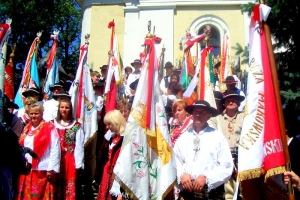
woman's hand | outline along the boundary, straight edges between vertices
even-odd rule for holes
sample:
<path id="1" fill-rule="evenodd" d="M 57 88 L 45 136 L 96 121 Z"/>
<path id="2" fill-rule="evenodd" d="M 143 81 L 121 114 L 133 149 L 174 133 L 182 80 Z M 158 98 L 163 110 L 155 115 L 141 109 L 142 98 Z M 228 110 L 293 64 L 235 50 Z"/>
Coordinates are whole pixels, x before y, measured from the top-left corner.
<path id="1" fill-rule="evenodd" d="M 47 181 L 53 183 L 55 179 L 55 173 L 52 169 L 51 171 L 47 171 L 47 176 L 46 174 L 47 180 Z"/>

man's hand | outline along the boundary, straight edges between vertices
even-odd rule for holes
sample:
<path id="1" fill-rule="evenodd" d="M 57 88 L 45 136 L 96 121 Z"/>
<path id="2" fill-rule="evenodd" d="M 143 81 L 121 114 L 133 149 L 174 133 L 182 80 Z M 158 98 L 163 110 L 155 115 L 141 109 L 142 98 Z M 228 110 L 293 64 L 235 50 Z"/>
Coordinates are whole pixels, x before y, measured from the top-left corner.
<path id="1" fill-rule="evenodd" d="M 193 183 L 193 191 L 198 193 L 202 191 L 202 190 L 206 184 L 206 177 L 201 175 L 200 177 L 199 175 Z"/>
<path id="2" fill-rule="evenodd" d="M 188 174 L 183 174 L 181 178 L 180 182 L 184 190 L 189 191 L 187 192 L 192 192 L 193 190 L 193 186 L 191 176 Z"/>
<path id="3" fill-rule="evenodd" d="M 118 195 L 117 200 L 122 200 L 123 199 L 122 195 Z"/>

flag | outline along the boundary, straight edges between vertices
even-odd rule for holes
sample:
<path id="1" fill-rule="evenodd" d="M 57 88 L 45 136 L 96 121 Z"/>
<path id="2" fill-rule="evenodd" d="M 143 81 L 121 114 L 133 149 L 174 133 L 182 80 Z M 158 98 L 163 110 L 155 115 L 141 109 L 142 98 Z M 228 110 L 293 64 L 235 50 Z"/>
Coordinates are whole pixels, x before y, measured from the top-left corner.
<path id="1" fill-rule="evenodd" d="M 14 101 L 14 71 L 13 59 L 15 55 L 14 54 L 15 48 L 15 44 L 12 49 L 12 53 L 10 55 L 9 61 L 5 68 L 5 74 L 4 91 L 5 93 L 12 102 Z"/>
<path id="2" fill-rule="evenodd" d="M 11 31 L 10 22 L 11 21 L 7 20 L 6 23 L 2 24 L 0 24 L 0 52 L 2 52 L 2 48 L 4 43 L 8 37 L 8 35 L 9 35 Z"/>
<path id="3" fill-rule="evenodd" d="M 202 50 L 201 54 L 201 58 L 200 69 L 198 77 L 198 100 L 204 100 L 208 102 L 212 107 L 216 108 L 216 104 L 213 91 L 214 89 L 213 81 L 211 79 L 211 69 L 213 68 L 212 63 L 212 59 L 211 52 L 213 49 L 213 47 L 206 47 Z M 211 117 L 208 121 L 209 126 L 214 128 L 220 130 L 220 123 L 218 117 Z"/>
<path id="4" fill-rule="evenodd" d="M 92 82 L 90 76 L 90 69 L 87 64 L 87 60 L 88 44 L 81 45 L 80 52 L 79 65 L 77 71 L 76 76 L 68 93 L 71 95 L 71 102 L 72 102 L 74 118 L 80 122 L 84 132 L 85 137 L 84 141 L 86 146 L 89 141 L 94 136 L 97 131 L 98 127 L 97 122 L 97 112 L 95 103 L 95 99 L 93 87 Z"/>
<path id="5" fill-rule="evenodd" d="M 33 59 L 31 59 L 30 72 L 30 77 L 29 88 L 33 88 L 32 87 L 36 88 L 40 88 L 40 85 L 38 72 L 38 68 L 36 60 L 36 51 L 34 51 L 33 55 Z"/>
<path id="6" fill-rule="evenodd" d="M 264 176 L 266 179 L 273 175 L 279 174 L 285 172 L 285 161 L 283 148 L 283 144 L 281 139 L 279 118 L 274 91 L 275 90 L 271 72 L 270 59 L 268 54 L 266 32 L 261 28 L 260 23 L 262 20 L 266 21 L 271 9 L 271 8 L 263 4 L 260 4 L 253 7 L 250 25 L 249 58 L 249 68 L 246 111 L 248 111 L 247 115 L 244 120 L 239 145 L 239 153 L 238 157 L 239 163 L 239 167 L 238 178 L 243 188 L 243 182 L 247 183 L 247 180 L 259 178 Z M 248 193 L 242 193 L 246 196 Z"/>
<path id="7" fill-rule="evenodd" d="M 21 109 L 23 106 L 23 100 L 22 93 L 26 91 L 30 87 L 39 87 L 39 78 L 38 76 L 35 52 L 36 52 L 39 41 L 42 34 L 39 32 L 33 42 L 29 50 L 25 64 L 25 66 L 23 72 L 22 79 L 17 93 L 15 97 L 15 102 Z"/>
<path id="8" fill-rule="evenodd" d="M 221 52 L 221 58 L 220 73 L 219 77 L 220 77 L 219 83 L 220 85 L 219 87 L 221 91 L 222 91 L 226 90 L 225 85 L 221 82 L 226 79 L 227 76 L 231 75 L 231 70 L 229 70 L 228 60 L 229 48 L 229 37 L 227 33 L 225 31 L 223 38 L 223 40 Z"/>
<path id="9" fill-rule="evenodd" d="M 183 39 L 187 40 L 186 41 L 184 45 L 184 53 L 182 63 L 182 68 L 180 76 L 180 82 L 181 86 L 185 89 L 187 89 L 191 81 L 191 76 L 192 78 L 195 74 L 195 70 L 193 65 L 192 58 L 190 51 L 191 47 L 202 39 L 208 34 L 210 34 L 210 28 L 208 27 L 207 26 L 203 34 L 195 36 L 191 36 L 191 35 L 188 31 L 186 35 L 186 36 L 181 38 L 180 41 L 181 44 Z"/>
<path id="10" fill-rule="evenodd" d="M 106 112 L 108 112 L 111 110 L 115 109 L 117 104 L 117 85 L 122 84 L 123 70 L 122 64 L 120 60 L 120 56 L 117 38 L 115 32 L 115 25 L 114 21 L 112 21 L 108 24 L 108 28 L 112 28 L 110 47 L 109 55 L 108 68 L 107 78 L 105 88 L 105 92 L 107 95 Z"/>
<path id="11" fill-rule="evenodd" d="M 160 200 L 164 198 L 172 188 L 176 178 L 176 172 L 175 174 L 173 155 L 167 123 L 165 110 L 161 95 L 159 91 L 158 73 L 156 60 L 155 43 L 160 42 L 160 38 L 153 36 L 154 37 L 145 39 L 146 51 L 146 61 L 142 68 L 136 94 L 125 131 L 120 154 L 114 169 L 115 178 L 126 191 L 136 199 L 143 199 Z"/>
<path id="12" fill-rule="evenodd" d="M 59 82 L 59 75 L 58 60 L 56 54 L 57 50 L 58 36 L 59 31 L 55 31 L 54 34 L 55 35 L 51 35 L 51 39 L 53 39 L 53 44 L 50 50 L 46 68 L 47 69 L 45 82 L 44 89 L 43 87 L 44 92 L 50 96 L 51 94 L 50 87 Z"/>
<path id="13" fill-rule="evenodd" d="M 3 100 L 4 82 L 5 81 L 4 79 L 6 59 L 7 45 L 7 40 L 11 30 L 10 28 L 11 20 L 7 20 L 5 24 L 0 24 L 0 75 L 1 73 L 0 78 L 0 122 L 2 122 L 3 118 Z"/>

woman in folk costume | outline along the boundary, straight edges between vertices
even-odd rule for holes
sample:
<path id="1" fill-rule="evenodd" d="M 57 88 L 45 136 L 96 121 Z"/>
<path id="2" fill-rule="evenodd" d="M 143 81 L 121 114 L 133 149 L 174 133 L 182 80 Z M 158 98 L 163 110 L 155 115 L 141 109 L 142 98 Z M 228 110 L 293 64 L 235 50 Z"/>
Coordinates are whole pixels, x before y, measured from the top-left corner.
<path id="1" fill-rule="evenodd" d="M 84 166 L 84 134 L 81 125 L 78 121 L 73 119 L 72 105 L 70 99 L 65 97 L 59 99 L 58 111 L 56 119 L 54 120 L 54 124 L 58 132 L 60 139 L 61 154 L 60 167 L 60 173 L 58 177 L 58 185 L 57 199 L 66 200 L 76 200 L 76 181 L 81 170 Z"/>
<path id="2" fill-rule="evenodd" d="M 32 164 L 31 172 L 27 175 L 21 175 L 19 179 L 17 199 L 32 200 L 39 200 L 43 199 L 50 200 L 54 199 L 55 187 L 55 179 L 56 173 L 59 173 L 60 165 L 60 154 L 59 137 L 56 129 L 53 124 L 44 121 L 42 117 L 43 115 L 43 104 L 36 103 L 29 106 L 29 116 L 31 121 L 26 125 L 20 138 L 20 144 L 25 147 L 29 147 L 36 153 L 38 157 L 37 159 L 33 159 L 30 155 L 26 154 L 27 161 Z"/>
<path id="3" fill-rule="evenodd" d="M 104 122 L 107 126 L 109 130 L 107 132 L 104 136 L 107 144 L 108 150 L 108 154 L 107 161 L 104 167 L 102 178 L 98 193 L 97 200 L 105 200 L 118 199 L 122 199 L 122 195 L 120 189 L 120 187 L 116 181 L 114 181 L 114 177 L 112 176 L 114 167 L 118 158 L 121 148 L 123 138 L 122 134 L 124 133 L 126 124 L 126 120 L 125 119 L 119 110 L 112 110 L 106 114 L 104 118 Z M 110 193 L 113 183 L 115 188 L 117 188 L 117 193 L 116 191 L 111 195 Z"/>
<path id="4" fill-rule="evenodd" d="M 33 97 L 27 97 L 24 102 L 24 112 L 18 112 L 18 116 L 22 123 L 24 127 L 30 122 L 30 119 L 28 114 L 29 110 L 29 106 L 37 102 L 37 100 Z"/>
<path id="5" fill-rule="evenodd" d="M 172 112 L 173 116 L 169 121 L 172 146 L 173 148 L 175 144 L 180 135 L 192 126 L 193 122 L 192 116 L 191 116 L 186 112 L 185 108 L 188 106 L 186 102 L 182 99 L 179 99 L 175 100 L 172 106 Z M 179 191 L 178 185 L 175 185 L 173 191 L 168 194 L 167 199 L 169 200 L 174 199 L 178 199 L 179 197 L 180 189 Z"/>
<path id="6" fill-rule="evenodd" d="M 170 124 L 170 130 L 172 146 L 174 146 L 176 141 L 183 132 L 190 128 L 193 122 L 192 118 L 185 110 L 186 106 L 187 108 L 187 104 L 184 100 L 180 99 L 176 99 L 178 100 L 175 100 L 172 106 L 172 112 L 173 116 L 170 120 L 169 122 Z"/>

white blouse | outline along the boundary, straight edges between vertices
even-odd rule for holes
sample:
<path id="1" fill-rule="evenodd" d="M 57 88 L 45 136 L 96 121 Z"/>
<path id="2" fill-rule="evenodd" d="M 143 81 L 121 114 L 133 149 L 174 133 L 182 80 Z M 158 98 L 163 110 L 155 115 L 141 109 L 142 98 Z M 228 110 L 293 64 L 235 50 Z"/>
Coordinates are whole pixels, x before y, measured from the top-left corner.
<path id="1" fill-rule="evenodd" d="M 60 164 L 60 159 L 61 153 L 60 148 L 59 137 L 56 128 L 52 129 L 50 134 L 51 136 L 51 141 L 49 146 L 40 160 L 36 168 L 35 169 L 33 168 L 32 170 L 43 170 L 50 171 L 52 170 L 59 174 Z M 24 140 L 24 147 L 28 147 L 32 149 L 33 149 L 33 144 L 35 135 L 30 135 L 30 133 L 31 133 L 36 130 L 39 126 L 35 127 L 31 127 L 29 131 L 29 134 L 26 136 Z M 28 154 L 25 155 L 25 156 L 29 163 L 32 163 L 32 157 Z"/>
<path id="2" fill-rule="evenodd" d="M 84 133 L 82 128 L 81 127 L 77 130 L 75 138 L 75 148 L 74 152 L 75 164 L 75 168 L 77 169 L 82 168 L 83 170 L 84 166 Z M 76 120 L 75 120 L 67 126 L 63 126 L 60 124 L 55 121 L 57 120 L 54 120 L 54 124 L 56 128 L 61 129 L 71 129 L 74 125 L 76 122 Z"/>
<path id="3" fill-rule="evenodd" d="M 198 133 L 197 133 L 191 128 L 181 134 L 174 146 L 174 151 L 176 163 L 177 173 L 177 180 L 179 185 L 183 174 L 187 174 L 191 175 L 193 181 L 200 175 L 205 176 L 207 180 L 208 190 L 215 188 L 222 184 L 229 179 L 232 173 L 233 163 L 231 154 L 230 149 L 226 140 L 222 133 L 208 126 L 204 129 Z"/>

